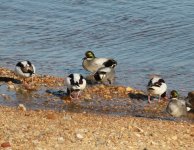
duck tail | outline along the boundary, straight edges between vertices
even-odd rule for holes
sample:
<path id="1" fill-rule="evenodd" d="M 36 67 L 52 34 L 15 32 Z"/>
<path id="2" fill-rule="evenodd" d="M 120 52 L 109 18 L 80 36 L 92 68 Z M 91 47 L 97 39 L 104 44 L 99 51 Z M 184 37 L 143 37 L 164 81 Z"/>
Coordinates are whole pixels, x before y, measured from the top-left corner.
<path id="1" fill-rule="evenodd" d="M 113 60 L 114 59 L 110 59 L 104 63 L 105 68 L 106 67 L 110 67 L 114 68 L 117 64 L 117 61 Z"/>

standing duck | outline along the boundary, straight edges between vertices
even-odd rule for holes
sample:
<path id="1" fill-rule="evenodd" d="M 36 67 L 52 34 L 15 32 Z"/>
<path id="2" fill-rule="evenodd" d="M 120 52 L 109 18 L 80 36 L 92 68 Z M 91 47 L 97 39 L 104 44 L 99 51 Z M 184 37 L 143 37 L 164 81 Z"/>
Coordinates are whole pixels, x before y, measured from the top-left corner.
<path id="1" fill-rule="evenodd" d="M 159 96 L 158 102 L 159 101 L 160 103 L 161 97 L 166 97 L 167 84 L 165 83 L 164 79 L 163 79 L 159 77 L 156 76 L 152 78 L 149 82 L 147 87 L 148 97 L 148 102 L 151 103 L 151 99 L 150 101 L 151 96 Z"/>
<path id="2" fill-rule="evenodd" d="M 186 101 L 184 100 L 179 99 L 179 95 L 177 91 L 173 90 L 171 92 L 170 100 L 166 108 L 166 111 L 173 116 L 176 117 L 186 116 L 187 115 L 187 111 L 190 110 L 187 106 L 186 108 Z"/>
<path id="3" fill-rule="evenodd" d="M 35 67 L 31 62 L 27 60 L 28 61 L 21 61 L 16 64 L 15 69 L 15 73 L 23 78 L 24 81 L 26 77 L 27 78 L 32 77 L 35 73 Z"/>
<path id="4" fill-rule="evenodd" d="M 66 79 L 67 89 L 67 94 L 71 96 L 69 97 L 72 99 L 78 99 L 79 96 L 81 91 L 83 91 L 86 87 L 86 81 L 81 74 L 76 73 L 72 73 L 74 74 L 70 74 Z"/>
<path id="5" fill-rule="evenodd" d="M 113 84 L 115 79 L 115 72 L 114 68 L 108 67 L 103 67 L 99 69 L 98 69 L 96 73 L 94 75 L 94 79 L 98 82 L 102 82 L 100 83 L 106 84 L 108 82 L 109 84 Z"/>
<path id="6" fill-rule="evenodd" d="M 84 69 L 88 71 L 93 73 L 97 71 L 99 68 L 106 67 L 110 67 L 114 68 L 117 64 L 117 63 L 114 59 L 104 58 L 99 58 L 95 57 L 94 53 L 92 51 L 88 51 L 85 53 L 85 57 L 83 59 L 82 65 Z"/>

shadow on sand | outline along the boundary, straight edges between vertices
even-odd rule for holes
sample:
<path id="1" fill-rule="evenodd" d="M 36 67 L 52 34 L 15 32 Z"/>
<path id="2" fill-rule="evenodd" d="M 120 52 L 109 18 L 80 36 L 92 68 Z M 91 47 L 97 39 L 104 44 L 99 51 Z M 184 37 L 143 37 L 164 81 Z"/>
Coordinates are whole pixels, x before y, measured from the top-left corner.
<path id="1" fill-rule="evenodd" d="M 0 77 L 0 82 L 11 82 L 15 84 L 21 84 L 22 82 L 20 80 L 8 77 Z"/>

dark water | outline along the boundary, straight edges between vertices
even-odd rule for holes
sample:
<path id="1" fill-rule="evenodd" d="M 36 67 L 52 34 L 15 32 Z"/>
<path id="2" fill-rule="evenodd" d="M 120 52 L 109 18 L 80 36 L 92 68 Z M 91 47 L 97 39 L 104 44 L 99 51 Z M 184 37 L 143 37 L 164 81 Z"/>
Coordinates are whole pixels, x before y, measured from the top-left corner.
<path id="1" fill-rule="evenodd" d="M 194 31 L 194 1 L 190 0 L 179 1 L 175 0 L 163 0 L 159 1 L 149 0 L 148 1 L 140 0 L 136 1 L 132 0 L 109 0 L 105 1 L 99 0 L 73 0 L 69 1 L 61 0 L 0 0 L 0 54 L 1 66 L 13 69 L 17 61 L 25 59 L 30 59 L 36 66 L 38 74 L 48 74 L 62 76 L 71 72 L 79 72 L 85 75 L 87 72 L 83 70 L 81 64 L 85 51 L 91 49 L 100 57 L 110 57 L 114 58 L 118 61 L 117 72 L 117 84 L 129 85 L 144 90 L 150 74 L 158 74 L 162 76 L 168 84 L 169 89 L 178 89 L 184 96 L 189 91 L 194 89 Z"/>

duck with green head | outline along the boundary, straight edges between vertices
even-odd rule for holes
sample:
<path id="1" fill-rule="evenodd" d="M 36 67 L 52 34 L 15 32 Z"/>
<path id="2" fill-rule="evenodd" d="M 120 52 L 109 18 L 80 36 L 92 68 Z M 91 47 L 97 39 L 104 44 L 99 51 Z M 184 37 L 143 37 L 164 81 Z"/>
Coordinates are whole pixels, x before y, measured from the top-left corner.
<path id="1" fill-rule="evenodd" d="M 115 68 L 115 67 L 117 64 L 117 63 L 114 59 L 108 58 L 100 58 L 96 57 L 92 51 L 88 51 L 85 53 L 85 57 L 83 59 L 82 65 L 84 69 L 90 72 L 94 73 L 100 68 L 104 67 L 108 67 Z"/>
<path id="2" fill-rule="evenodd" d="M 185 100 L 180 99 L 179 96 L 178 92 L 176 90 L 172 90 L 170 94 L 171 96 L 170 95 L 170 100 L 167 106 L 166 111 L 173 116 L 176 117 L 186 116 L 187 115 L 187 111 L 189 110 L 186 105 L 187 105 Z"/>

